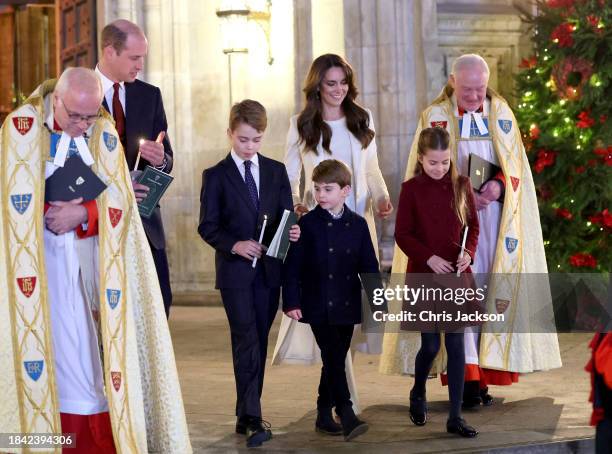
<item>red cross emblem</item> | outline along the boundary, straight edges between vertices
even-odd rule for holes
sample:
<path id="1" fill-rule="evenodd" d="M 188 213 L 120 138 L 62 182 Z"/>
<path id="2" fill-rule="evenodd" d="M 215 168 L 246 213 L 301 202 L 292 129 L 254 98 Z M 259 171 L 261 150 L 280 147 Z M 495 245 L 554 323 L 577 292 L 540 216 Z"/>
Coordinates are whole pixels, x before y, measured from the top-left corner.
<path id="1" fill-rule="evenodd" d="M 441 128 L 446 129 L 447 125 L 447 121 L 431 121 L 430 124 L 432 128 L 438 127 Z"/>
<path id="2" fill-rule="evenodd" d="M 112 382 L 114 389 L 118 392 L 121 386 L 121 372 L 115 372 L 111 371 L 111 376 Z"/>
<path id="3" fill-rule="evenodd" d="M 120 221 L 120 220 L 122 216 L 122 210 L 120 209 L 112 208 L 108 208 L 110 222 L 111 222 L 112 227 L 115 228 Z"/>
<path id="4" fill-rule="evenodd" d="M 33 117 L 13 117 L 12 119 L 14 126 L 21 135 L 24 135 L 28 133 L 32 126 L 34 119 Z"/>
<path id="5" fill-rule="evenodd" d="M 512 176 L 510 177 L 512 186 L 515 192 L 517 191 L 519 185 L 520 179 Z"/>
<path id="6" fill-rule="evenodd" d="M 25 277 L 17 278 L 17 282 L 20 289 L 23 294 L 28 298 L 31 296 L 34 291 L 36 286 L 36 282 L 37 278 L 34 276 Z"/>

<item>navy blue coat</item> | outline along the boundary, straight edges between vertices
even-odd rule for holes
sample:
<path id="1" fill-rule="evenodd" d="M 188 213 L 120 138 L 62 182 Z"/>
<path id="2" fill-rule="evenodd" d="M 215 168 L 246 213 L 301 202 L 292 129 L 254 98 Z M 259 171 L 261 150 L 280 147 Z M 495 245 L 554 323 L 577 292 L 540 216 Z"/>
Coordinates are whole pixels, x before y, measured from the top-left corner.
<path id="1" fill-rule="evenodd" d="M 301 236 L 298 242 L 290 246 L 283 273 L 283 311 L 301 308 L 303 318 L 299 320 L 306 323 L 338 325 L 362 323 L 361 299 L 361 284 L 359 273 L 370 273 L 375 275 L 375 281 L 380 282 L 379 266 L 365 219 L 352 211 L 345 205 L 343 216 L 336 220 L 324 209 L 318 206 L 300 219 Z"/>
<path id="2" fill-rule="evenodd" d="M 260 168 L 259 211 L 257 211 L 249 196 L 247 187 L 232 157 L 229 153 L 225 159 L 203 172 L 200 199 L 200 217 L 198 231 L 201 237 L 216 250 L 215 256 L 216 272 L 216 288 L 247 288 L 253 283 L 256 273 L 251 261 L 230 252 L 235 242 L 253 239 L 258 240 L 262 225 L 264 213 L 268 218 L 262 244 L 269 245 L 277 229 L 285 209 L 293 212 L 293 206 L 289 181 L 285 167 L 282 163 L 258 154 Z M 265 255 L 258 262 L 257 267 L 264 266 L 265 285 L 271 288 L 280 287 L 282 261 Z"/>

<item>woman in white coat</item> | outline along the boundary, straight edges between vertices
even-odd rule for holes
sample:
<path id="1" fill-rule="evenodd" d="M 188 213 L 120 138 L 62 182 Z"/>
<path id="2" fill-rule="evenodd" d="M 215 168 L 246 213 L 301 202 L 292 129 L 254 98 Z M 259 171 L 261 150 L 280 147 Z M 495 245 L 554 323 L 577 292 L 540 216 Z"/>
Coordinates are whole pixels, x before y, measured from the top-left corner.
<path id="1" fill-rule="evenodd" d="M 345 201 L 348 207 L 366 219 L 375 249 L 378 255 L 377 239 L 373 210 L 384 219 L 394 210 L 378 162 L 373 121 L 370 112 L 355 102 L 358 93 L 356 87 L 352 67 L 341 57 L 334 54 L 324 54 L 313 61 L 306 79 L 304 89 L 306 104 L 301 113 L 291 118 L 284 161 L 286 166 L 291 186 L 295 211 L 300 215 L 315 207 L 314 190 L 312 179 L 313 169 L 324 159 L 337 159 L 343 161 L 352 171 L 353 177 L 351 192 Z M 320 353 L 309 327 L 284 316 L 282 321 L 273 359 L 273 364 L 288 363 L 312 364 L 320 361 Z M 355 403 L 355 397 L 350 358 L 347 362 L 347 376 Z M 300 183 L 302 168 L 304 172 L 304 195 L 300 195 Z"/>

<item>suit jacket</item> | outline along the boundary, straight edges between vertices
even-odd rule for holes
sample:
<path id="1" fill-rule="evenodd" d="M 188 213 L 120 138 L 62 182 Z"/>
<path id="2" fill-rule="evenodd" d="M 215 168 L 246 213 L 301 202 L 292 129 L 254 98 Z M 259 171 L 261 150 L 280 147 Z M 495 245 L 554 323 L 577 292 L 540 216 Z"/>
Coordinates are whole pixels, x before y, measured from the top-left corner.
<path id="1" fill-rule="evenodd" d="M 216 281 L 216 288 L 247 288 L 253 283 L 256 269 L 252 268 L 252 261 L 230 252 L 235 242 L 253 239 L 258 241 L 265 213 L 268 218 L 263 240 L 264 245 L 269 245 L 285 210 L 293 211 L 290 186 L 286 170 L 283 164 L 258 154 L 260 170 L 259 201 L 259 211 L 257 211 L 249 195 L 246 184 L 230 154 L 226 158 L 214 166 L 203 171 L 202 180 L 200 216 L 198 231 L 203 239 L 215 249 Z M 264 255 L 258 262 L 258 266 L 264 266 L 265 284 L 269 287 L 279 287 L 281 283 L 281 261 Z"/>
<path id="2" fill-rule="evenodd" d="M 366 273 L 363 282 L 366 292 L 371 296 L 372 288 L 381 287 L 378 262 L 375 254 L 366 220 L 352 211 L 345 204 L 343 216 L 339 219 L 333 219 L 329 213 L 318 205 L 300 219 L 301 236 L 298 242 L 290 247 L 285 264 L 283 283 L 283 311 L 301 308 L 303 318 L 299 321 L 307 323 L 339 325 L 362 323 L 360 273 Z"/>
<path id="3" fill-rule="evenodd" d="M 167 131 L 163 142 L 167 164 L 162 170 L 167 173 L 171 172 L 173 165 L 173 153 L 167 132 L 168 126 L 161 93 L 158 87 L 152 85 L 137 79 L 131 83 L 125 83 L 126 97 L 125 105 L 126 125 L 126 139 L 125 154 L 129 170 L 133 169 L 138 153 L 140 138 L 155 140 L 161 131 Z M 159 206 L 157 206 L 150 218 L 141 217 L 143 226 L 151 245 L 156 249 L 165 249 L 165 235 Z M 140 159 L 138 170 L 144 169 L 146 165 L 151 164 L 144 159 Z M 103 104 L 107 111 L 111 111 L 104 100 Z"/>

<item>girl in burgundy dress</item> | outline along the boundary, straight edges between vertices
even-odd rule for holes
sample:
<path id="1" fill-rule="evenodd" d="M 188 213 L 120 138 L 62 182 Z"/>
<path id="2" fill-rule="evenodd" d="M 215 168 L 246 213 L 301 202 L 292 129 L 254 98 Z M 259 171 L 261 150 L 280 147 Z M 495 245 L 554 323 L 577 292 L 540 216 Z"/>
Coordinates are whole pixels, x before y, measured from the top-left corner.
<path id="1" fill-rule="evenodd" d="M 414 173 L 414 177 L 403 183 L 400 195 L 395 231 L 395 239 L 399 247 L 409 258 L 407 273 L 431 273 L 442 274 L 458 272 L 471 274 L 470 265 L 475 252 L 478 238 L 478 221 L 469 179 L 459 175 L 449 147 L 450 137 L 445 128 L 422 129 L 418 144 L 418 159 Z M 479 433 L 460 416 L 464 381 L 465 358 L 463 329 L 445 333 L 444 339 L 448 358 L 447 367 L 450 407 L 447 431 L 465 437 L 474 437 Z M 421 347 L 415 359 L 415 382 L 410 394 L 410 418 L 415 425 L 422 426 L 427 421 L 426 383 L 433 361 L 439 350 L 441 339 L 439 329 L 421 331 Z M 467 225 L 468 231 L 464 252 L 461 256 L 462 232 Z"/>

